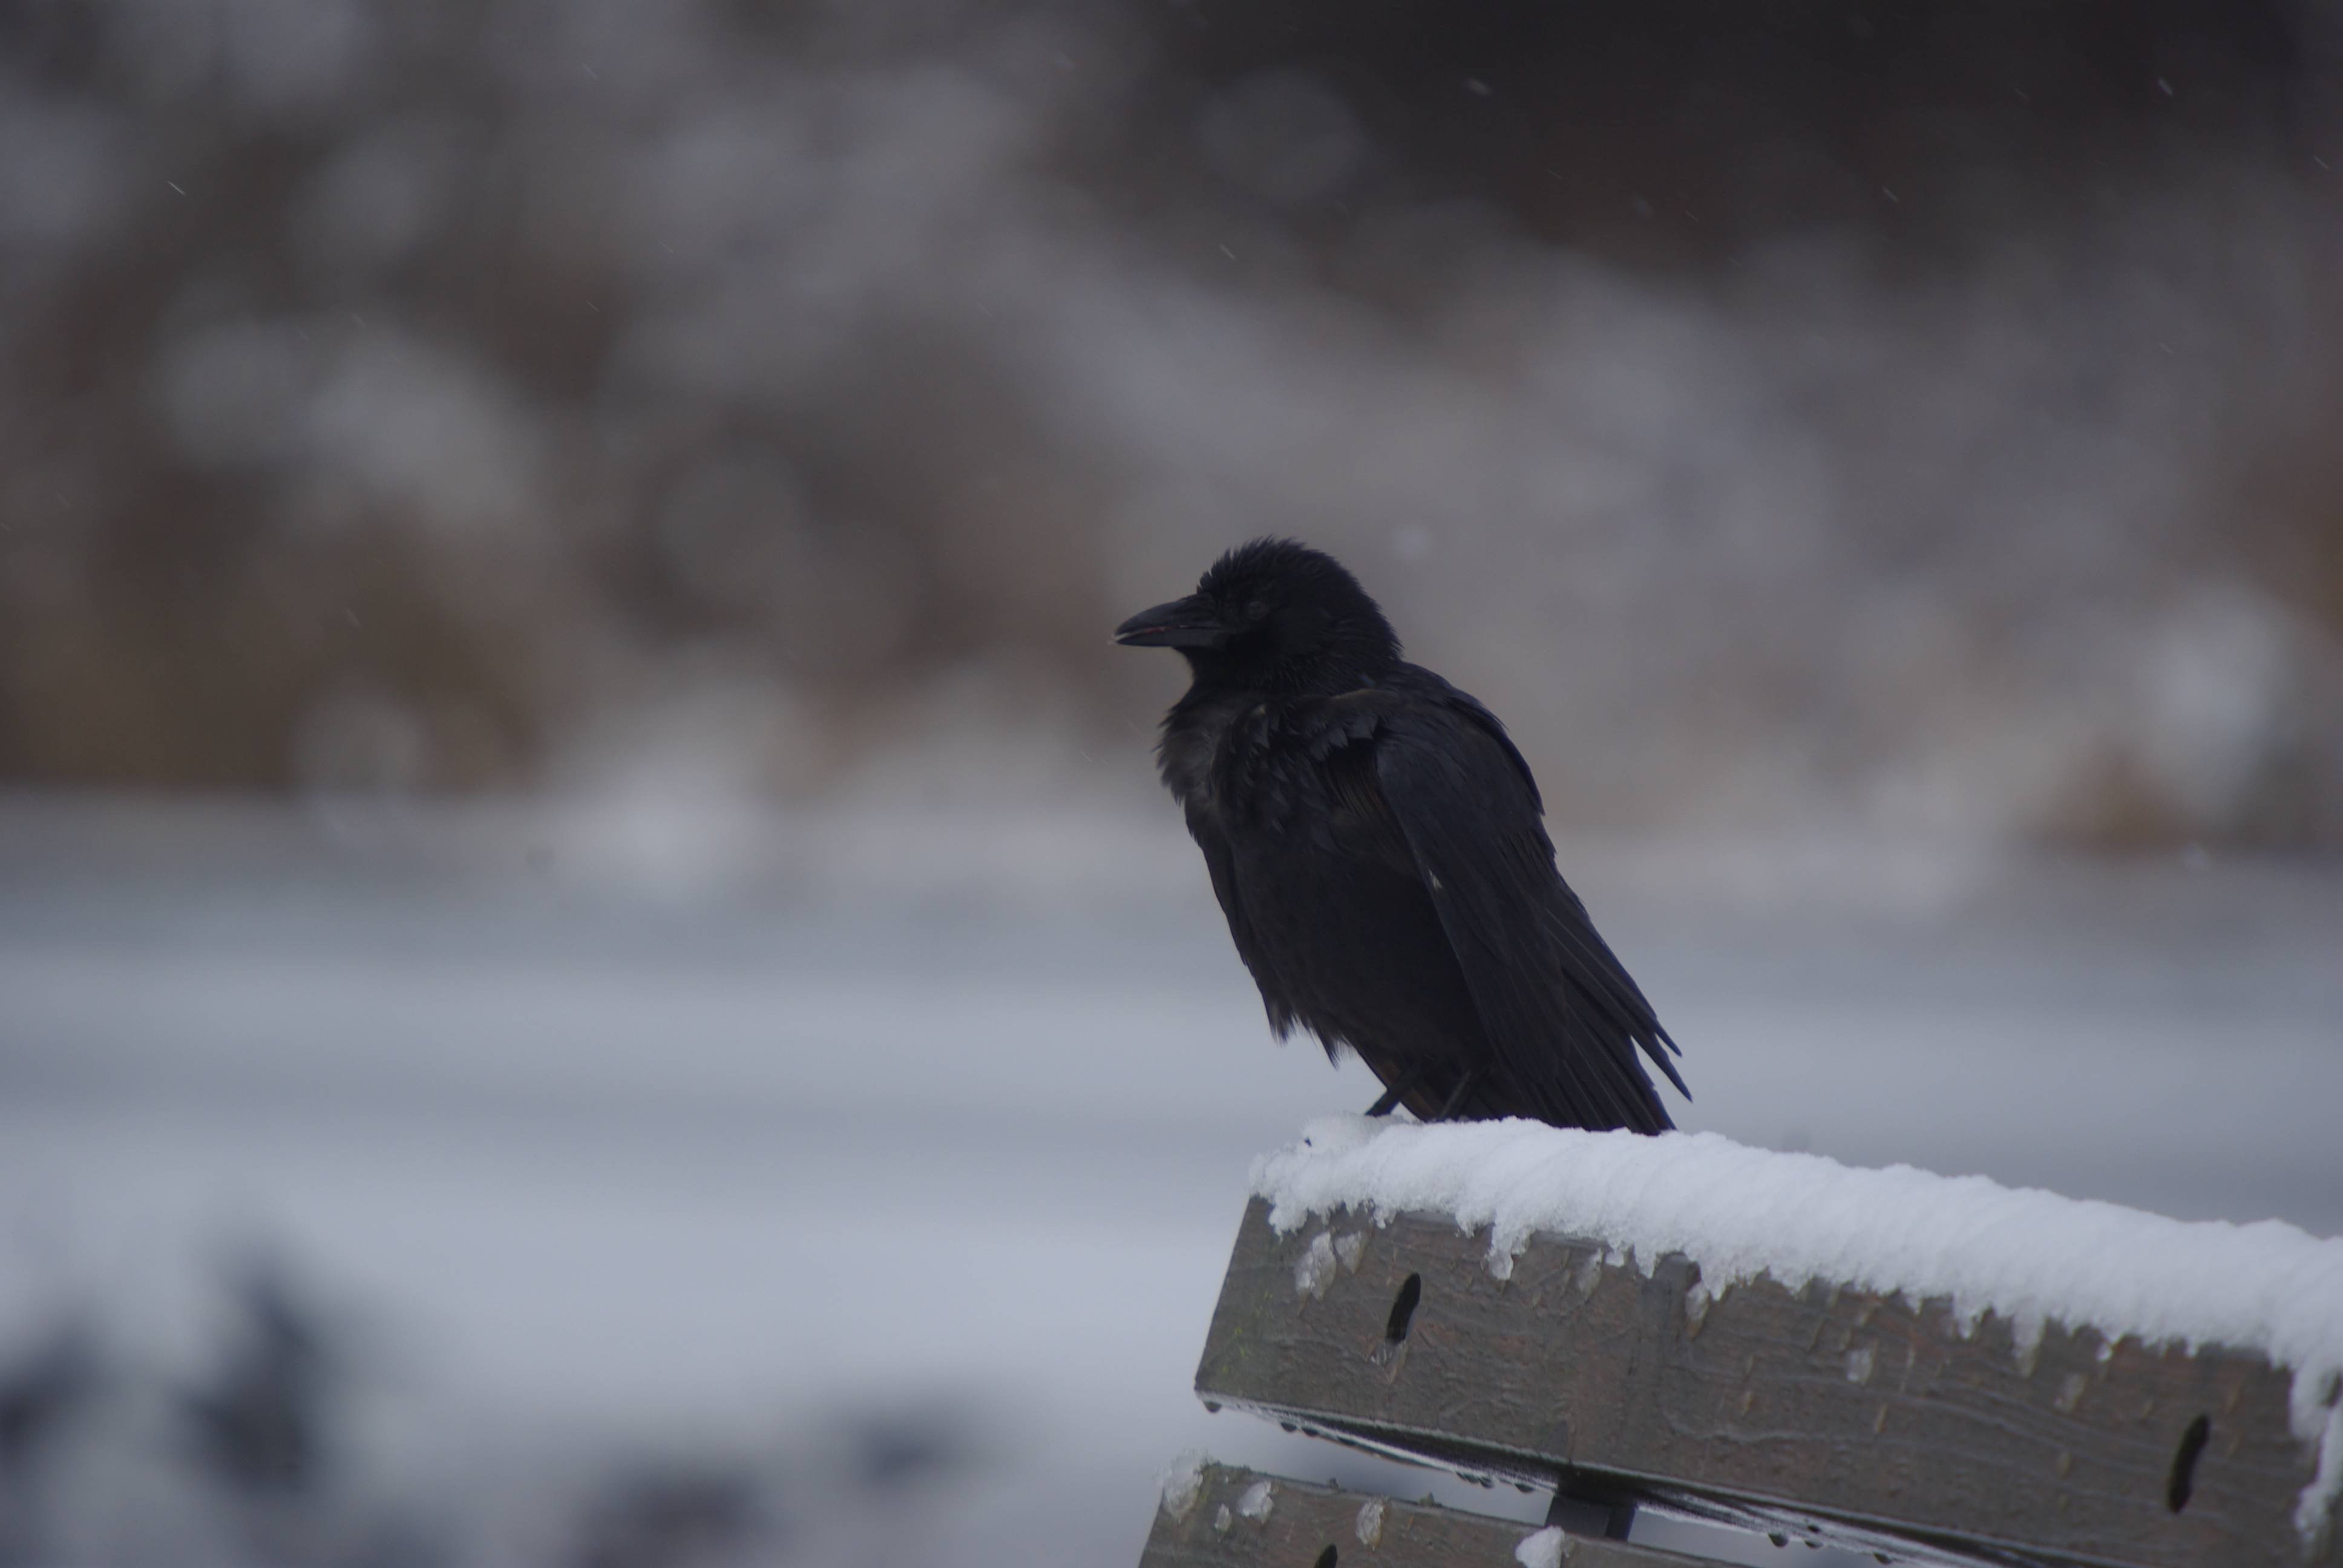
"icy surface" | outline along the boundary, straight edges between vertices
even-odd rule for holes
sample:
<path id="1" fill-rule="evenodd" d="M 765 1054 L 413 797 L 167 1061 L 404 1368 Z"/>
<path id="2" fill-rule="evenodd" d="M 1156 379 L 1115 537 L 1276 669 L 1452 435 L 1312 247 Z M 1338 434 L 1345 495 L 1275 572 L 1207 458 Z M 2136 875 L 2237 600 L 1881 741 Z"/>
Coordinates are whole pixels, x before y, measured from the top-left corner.
<path id="1" fill-rule="evenodd" d="M 1713 1295 L 1765 1274 L 1795 1291 L 1814 1279 L 1917 1301 L 1947 1297 L 1966 1330 L 1989 1311 L 2013 1322 L 2020 1356 L 2030 1356 L 2047 1321 L 2145 1342 L 2257 1351 L 2294 1373 L 2291 1414 L 2297 1436 L 2319 1447 L 2317 1476 L 2301 1495 L 2295 1523 L 2308 1539 L 2324 1527 L 2343 1488 L 2343 1405 L 2330 1401 L 2343 1365 L 2343 1239 L 2318 1239 L 2286 1222 L 2185 1222 L 2108 1203 L 2003 1186 L 1983 1177 L 1946 1178 L 1908 1166 L 1858 1170 L 1821 1156 L 1755 1150 L 1715 1134 L 1586 1133 L 1523 1121 L 1424 1126 L 1349 1116 L 1312 1121 L 1302 1141 L 1256 1162 L 1252 1187 L 1272 1203 L 1272 1224 L 1284 1232 L 1340 1209 L 1447 1213 L 1466 1231 L 1490 1229 L 1490 1266 L 1503 1274 L 1534 1231 L 1599 1241 L 1647 1271 L 1661 1256 L 1680 1251 L 1700 1265 L 1703 1288 Z M 1847 1376 L 1860 1382 L 1870 1369 L 1849 1362 Z"/>
<path id="2" fill-rule="evenodd" d="M 32 1560 L 184 1568 L 188 1533 L 233 1527 L 207 1493 L 154 1515 L 155 1554 L 116 1553 L 126 1475 L 176 1485 L 180 1444 L 116 1442 L 216 1365 L 217 1267 L 257 1243 L 360 1319 L 344 1475 L 356 1495 L 422 1510 L 455 1568 L 488 1568 L 597 1483 L 607 1450 L 774 1458 L 793 1533 L 789 1561 L 812 1567 L 950 1559 L 965 1568 L 1136 1560 L 1167 1457 L 1195 1444 L 1258 1472 L 1315 1475 L 1331 1457 L 1319 1441 L 1200 1407 L 1190 1388 L 1252 1158 L 1330 1107 L 1364 1107 L 1381 1090 L 1363 1067 L 1268 1044 L 1259 1002 L 1174 813 L 1164 856 L 1086 831 L 807 824 L 734 901 L 636 904 L 571 868 L 560 840 L 542 880 L 508 881 L 526 826 L 377 839 L 336 819 L 325 849 L 266 827 L 106 815 L 81 822 L 0 802 L 0 1355 L 15 1367 L 80 1302 L 127 1370 L 45 1469 L 58 1549 Z M 1705 844 L 1606 849 L 1575 839 L 1568 869 L 1688 1051 L 1700 1127 L 1868 1165 L 1904 1160 L 2200 1218 L 2279 1215 L 2339 1233 L 2343 871 L 2211 867 L 2028 876 L 1939 910 L 1937 860 L 1884 850 L 1782 860 Z M 988 1457 L 909 1493 L 839 1483 L 855 1422 L 943 1402 Z M 1344 1485 L 1543 1522 L 1543 1502 L 1342 1452 Z M 1765 1541 L 1644 1513 L 1638 1539 L 1769 1568 L 1784 1561 Z M 1362 1225 L 1333 1231 L 1337 1271 L 1353 1265 Z M 1805 1568 L 1872 1568 L 1827 1552 L 1794 1553 Z M 1836 904 L 1885 882 L 1894 904 Z"/>
<path id="3" fill-rule="evenodd" d="M 1267 1520 L 1273 1507 L 1273 1485 L 1268 1480 L 1257 1481 L 1242 1494 L 1237 1504 L 1237 1513 L 1242 1516 L 1259 1522 Z"/>

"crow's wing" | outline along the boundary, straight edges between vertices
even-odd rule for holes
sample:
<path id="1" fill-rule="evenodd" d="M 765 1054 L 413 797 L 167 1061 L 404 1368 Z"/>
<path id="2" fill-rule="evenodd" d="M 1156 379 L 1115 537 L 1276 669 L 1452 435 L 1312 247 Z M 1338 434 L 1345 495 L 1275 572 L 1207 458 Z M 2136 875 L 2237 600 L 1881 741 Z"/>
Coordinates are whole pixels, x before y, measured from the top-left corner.
<path id="1" fill-rule="evenodd" d="M 1298 1022 L 1297 1015 L 1258 932 L 1235 869 L 1233 850 L 1224 831 L 1207 811 L 1191 806 L 1185 811 L 1187 825 L 1204 859 L 1213 892 L 1222 910 L 1238 955 L 1256 981 L 1273 1033 L 1281 1040 L 1288 1037 Z"/>
<path id="2" fill-rule="evenodd" d="M 1594 929 L 1583 904 L 1556 871 L 1534 781 L 1493 715 L 1452 688 L 1433 699 L 1415 695 L 1381 708 L 1372 741 L 1373 785 L 1414 862 L 1463 974 L 1489 1042 L 1496 1099 L 1560 1124 L 1656 1132 L 1673 1125 L 1636 1054 L 1640 1048 L 1682 1091 L 1684 1086 L 1666 1053 L 1674 1048 L 1634 983 Z"/>

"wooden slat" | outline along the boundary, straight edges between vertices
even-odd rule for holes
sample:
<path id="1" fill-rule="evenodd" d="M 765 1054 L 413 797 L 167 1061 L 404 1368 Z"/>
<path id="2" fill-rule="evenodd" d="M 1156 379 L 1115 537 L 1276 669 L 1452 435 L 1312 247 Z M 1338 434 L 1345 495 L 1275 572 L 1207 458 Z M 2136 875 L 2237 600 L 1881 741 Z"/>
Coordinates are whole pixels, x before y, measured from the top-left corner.
<path id="1" fill-rule="evenodd" d="M 1161 1505 L 1141 1559 L 1141 1568 L 1316 1568 L 1323 1563 L 1349 1568 L 1517 1568 L 1516 1549 L 1537 1527 L 1423 1503 L 1412 1503 L 1259 1474 L 1247 1469 L 1206 1464 L 1195 1499 L 1177 1515 Z M 1564 1559 L 1571 1568 L 1713 1568 L 1675 1553 L 1572 1534 Z"/>
<path id="2" fill-rule="evenodd" d="M 1402 1216 L 1383 1228 L 1346 1213 L 1278 1238 L 1258 1199 L 1247 1210 L 1197 1377 L 1199 1395 L 1319 1431 L 1525 1479 L 1567 1477 L 1796 1530 L 1814 1519 L 1993 1560 L 2135 1568 L 2330 1568 L 2343 1562 L 2336 1527 L 2307 1553 L 2291 1518 L 2314 1458 L 2288 1425 L 2288 1377 L 2258 1355 L 2147 1348 L 2050 1324 L 2030 1359 L 2016 1355 L 2010 1324 L 1989 1317 L 1964 1338 L 1945 1302 L 1919 1303 L 1814 1286 L 1795 1293 L 1764 1280 L 1707 1301 L 1684 1258 L 1664 1258 L 1652 1273 L 1604 1263 L 1602 1247 L 1540 1236 L 1500 1282 L 1486 1266 L 1486 1236 L 1463 1236 L 1446 1217 Z M 1339 1265 L 1297 1271 L 1315 1239 L 1331 1231 Z M 1419 1294 L 1403 1338 L 1388 1337 L 1409 1279 Z"/>

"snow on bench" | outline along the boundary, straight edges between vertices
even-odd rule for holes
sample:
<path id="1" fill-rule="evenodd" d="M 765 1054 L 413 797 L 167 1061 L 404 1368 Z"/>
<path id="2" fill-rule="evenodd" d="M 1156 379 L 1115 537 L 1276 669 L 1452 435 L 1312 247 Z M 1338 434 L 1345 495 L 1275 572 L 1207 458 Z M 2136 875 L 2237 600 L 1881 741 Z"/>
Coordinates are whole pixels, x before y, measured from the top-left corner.
<path id="1" fill-rule="evenodd" d="M 2343 1244 L 2281 1224 L 2186 1223 L 2111 1205 L 1910 1170 L 1855 1170 L 1817 1156 L 1759 1151 L 1713 1135 L 1588 1134 L 1522 1122 L 1417 1125 L 1339 1117 L 1261 1162 L 1197 1380 L 1200 1395 L 1344 1440 L 1598 1498 L 1637 1497 L 1779 1531 L 2005 1561 L 2126 1565 L 2343 1563 L 2336 1517 L 2343 1483 Z"/>
<path id="2" fill-rule="evenodd" d="M 1184 1455 L 1163 1479 L 1159 1509 L 1141 1568 L 1222 1568 L 1232 1562 L 1304 1566 L 1369 1563 L 1380 1568 L 1704 1568 L 1698 1561 L 1674 1553 L 1602 1540 L 1573 1540 L 1558 1528 L 1521 1524 L 1423 1503 L 1390 1499 L 1211 1463 L 1193 1454 Z"/>

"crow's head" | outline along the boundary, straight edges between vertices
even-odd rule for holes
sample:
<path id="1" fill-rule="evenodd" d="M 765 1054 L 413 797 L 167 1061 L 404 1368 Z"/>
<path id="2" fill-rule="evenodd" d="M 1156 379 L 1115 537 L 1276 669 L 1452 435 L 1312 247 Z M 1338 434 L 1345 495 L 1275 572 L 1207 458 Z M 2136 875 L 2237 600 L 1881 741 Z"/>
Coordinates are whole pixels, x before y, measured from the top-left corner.
<path id="1" fill-rule="evenodd" d="M 1272 690 L 1343 690 L 1396 663 L 1400 643 L 1378 607 L 1346 569 L 1328 555 L 1290 540 L 1263 538 L 1230 550 L 1205 572 L 1193 595 L 1142 611 L 1116 628 L 1115 640 L 1126 646 L 1172 647 L 1186 656 L 1200 679 Z"/>

